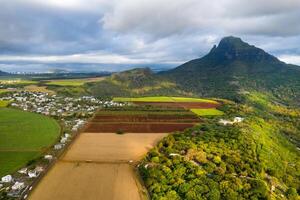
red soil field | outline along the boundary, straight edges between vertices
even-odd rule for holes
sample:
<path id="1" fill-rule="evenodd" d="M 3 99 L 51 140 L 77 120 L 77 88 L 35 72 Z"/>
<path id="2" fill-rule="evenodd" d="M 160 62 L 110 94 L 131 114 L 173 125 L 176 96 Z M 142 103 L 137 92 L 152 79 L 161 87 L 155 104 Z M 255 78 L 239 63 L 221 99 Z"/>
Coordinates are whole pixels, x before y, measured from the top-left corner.
<path id="1" fill-rule="evenodd" d="M 95 133 L 113 133 L 121 130 L 126 133 L 165 133 L 177 131 L 182 131 L 186 129 L 187 128 L 193 127 L 196 123 L 100 123 L 90 122 L 87 126 L 87 127 L 84 131 L 84 132 Z"/>
<path id="2" fill-rule="evenodd" d="M 209 103 L 203 102 L 133 102 L 134 104 L 139 105 L 148 105 L 157 106 L 172 107 L 176 107 L 188 109 L 195 108 L 193 109 L 201 108 L 205 109 L 210 108 L 217 108 L 220 104 Z"/>
<path id="3" fill-rule="evenodd" d="M 176 115 L 178 116 L 170 115 L 96 115 L 92 120 L 92 122 L 194 122 L 196 123 L 201 121 L 197 116 L 191 115 L 185 116 L 187 115 Z"/>

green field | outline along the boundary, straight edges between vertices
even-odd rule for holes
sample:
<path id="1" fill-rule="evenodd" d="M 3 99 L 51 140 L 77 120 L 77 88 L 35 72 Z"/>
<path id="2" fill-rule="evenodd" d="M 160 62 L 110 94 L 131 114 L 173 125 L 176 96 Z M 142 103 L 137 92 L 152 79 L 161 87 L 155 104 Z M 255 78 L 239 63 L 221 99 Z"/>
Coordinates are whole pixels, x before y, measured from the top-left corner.
<path id="1" fill-rule="evenodd" d="M 91 82 L 95 82 L 103 80 L 103 77 L 97 77 L 95 78 L 91 78 L 75 79 L 68 79 L 52 80 L 48 80 L 44 83 L 47 85 L 64 86 L 72 86 L 76 87 L 77 86 L 81 86 L 85 84 L 86 83 Z"/>
<path id="2" fill-rule="evenodd" d="M 55 120 L 42 115 L 37 114 L 18 110 L 14 109 L 5 108 L 1 108 L 0 113 L 0 176 L 13 172 L 19 168 L 25 165 L 29 161 L 37 157 L 45 150 L 56 141 L 60 134 L 60 126 Z"/>
<path id="3" fill-rule="evenodd" d="M 31 84 L 35 84 L 38 82 L 36 81 L 27 80 L 21 79 L 17 79 L 13 78 L 15 79 L 0 79 L 0 84 L 11 85 L 25 84 L 23 85 Z"/>
<path id="4" fill-rule="evenodd" d="M 192 112 L 199 116 L 211 116 L 222 115 L 225 114 L 221 111 L 216 109 L 190 109 Z"/>
<path id="5" fill-rule="evenodd" d="M 119 97 L 113 98 L 113 101 L 120 102 L 198 102 L 213 103 L 217 104 L 219 103 L 213 100 L 198 98 L 179 97 L 172 97 L 162 96 L 158 96 L 156 97 L 145 97 L 133 98 L 129 98 Z"/>

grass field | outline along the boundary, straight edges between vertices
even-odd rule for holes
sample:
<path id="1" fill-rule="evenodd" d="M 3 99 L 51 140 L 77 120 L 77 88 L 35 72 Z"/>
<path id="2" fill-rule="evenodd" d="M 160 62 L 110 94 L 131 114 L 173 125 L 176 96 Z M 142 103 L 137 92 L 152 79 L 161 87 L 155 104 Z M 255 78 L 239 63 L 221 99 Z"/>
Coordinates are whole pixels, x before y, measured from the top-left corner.
<path id="1" fill-rule="evenodd" d="M 177 97 L 157 96 L 158 97 L 156 97 L 147 97 L 131 98 L 117 97 L 113 98 L 113 101 L 120 102 L 201 102 L 210 103 L 214 103 L 218 104 L 219 103 L 213 100 L 198 98 Z"/>
<path id="2" fill-rule="evenodd" d="M 221 111 L 216 109 L 189 109 L 197 115 L 200 116 L 211 116 L 221 115 L 225 114 Z"/>
<path id="3" fill-rule="evenodd" d="M 10 173 L 21 167 L 31 160 L 38 156 L 46 149 L 55 142 L 58 137 L 60 133 L 60 128 L 58 124 L 55 120 L 42 115 L 31 113 L 13 109 L 5 108 L 1 108 L 0 113 L 0 176 Z"/>
<path id="4" fill-rule="evenodd" d="M 0 108 L 7 107 L 10 102 L 11 101 L 4 100 L 0 100 Z"/>
<path id="5" fill-rule="evenodd" d="M 10 85 L 21 84 L 25 84 L 23 85 L 30 84 L 35 84 L 38 82 L 36 81 L 27 80 L 19 79 L 0 79 L 0 84 Z"/>
<path id="6" fill-rule="evenodd" d="M 53 80 L 46 80 L 45 84 L 46 83 L 48 85 L 65 86 L 81 86 L 85 84 L 85 83 L 92 82 L 102 81 L 105 78 L 103 77 L 98 77 L 96 78 L 91 78 L 75 79 L 69 79 Z"/>

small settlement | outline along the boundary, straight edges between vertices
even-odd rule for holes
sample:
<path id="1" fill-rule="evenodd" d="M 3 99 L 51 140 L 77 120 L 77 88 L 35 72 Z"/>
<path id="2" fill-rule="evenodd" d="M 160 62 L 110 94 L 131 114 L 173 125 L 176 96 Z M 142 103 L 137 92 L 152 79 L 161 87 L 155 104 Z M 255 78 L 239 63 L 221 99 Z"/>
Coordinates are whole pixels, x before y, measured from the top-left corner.
<path id="1" fill-rule="evenodd" d="M 76 98 L 70 97 L 65 97 L 57 95 L 50 95 L 47 93 L 38 92 L 18 91 L 19 92 L 8 93 L 4 96 L 0 98 L 0 102 L 2 100 L 11 101 L 10 106 L 26 111 L 33 112 L 49 116 L 56 119 L 62 125 L 62 133 L 57 143 L 47 152 L 43 155 L 39 161 L 25 168 L 20 169 L 16 172 L 0 178 L 0 198 L 2 192 L 9 198 L 21 198 L 26 199 L 28 191 L 32 190 L 32 186 L 39 177 L 57 158 L 71 139 L 85 124 L 88 118 L 92 116 L 97 109 L 104 107 L 115 107 L 124 106 L 126 103 L 119 103 L 111 101 L 106 101 L 98 99 L 92 96 L 85 96 Z"/>

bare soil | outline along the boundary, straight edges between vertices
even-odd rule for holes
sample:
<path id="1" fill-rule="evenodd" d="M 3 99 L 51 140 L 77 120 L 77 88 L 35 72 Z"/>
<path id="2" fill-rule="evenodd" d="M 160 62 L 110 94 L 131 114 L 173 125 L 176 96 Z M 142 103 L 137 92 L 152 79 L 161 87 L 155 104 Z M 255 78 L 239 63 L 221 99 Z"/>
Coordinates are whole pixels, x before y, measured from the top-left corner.
<path id="1" fill-rule="evenodd" d="M 138 182 L 135 174 L 131 166 L 127 164 L 108 164 L 86 163 L 67 162 L 59 161 L 47 174 L 32 193 L 30 197 L 31 200 L 97 200 L 95 199 L 104 200 L 138 200 L 142 199 L 142 195 L 139 190 Z"/>
<path id="2" fill-rule="evenodd" d="M 168 135 L 164 133 L 149 133 L 145 134 L 139 133 L 129 133 L 120 135 L 115 133 L 107 133 L 103 134 L 99 133 L 81 133 L 74 143 L 70 147 L 70 148 L 61 160 L 68 161 L 81 161 L 104 162 L 111 162 L 135 160 L 136 161 L 140 159 L 144 155 L 161 139 Z"/>
<path id="3" fill-rule="evenodd" d="M 135 123 L 131 122 L 125 123 L 127 122 L 117 123 L 107 123 L 95 122 L 91 122 L 89 123 L 88 123 L 86 128 L 83 132 L 98 133 L 115 133 L 118 131 L 122 131 L 126 133 L 170 133 L 176 131 L 182 131 L 188 128 L 190 128 L 197 124 L 195 123 Z"/>

